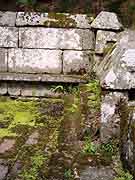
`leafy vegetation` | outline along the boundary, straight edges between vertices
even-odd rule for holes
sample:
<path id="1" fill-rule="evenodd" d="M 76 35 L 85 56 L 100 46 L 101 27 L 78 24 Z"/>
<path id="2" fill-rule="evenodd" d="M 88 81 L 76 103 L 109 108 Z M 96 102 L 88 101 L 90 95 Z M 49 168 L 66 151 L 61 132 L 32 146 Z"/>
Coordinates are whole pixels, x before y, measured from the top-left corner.
<path id="1" fill-rule="evenodd" d="M 91 141 L 90 137 L 86 137 L 85 140 L 83 149 L 83 153 L 87 154 L 94 155 L 97 153 L 97 146 Z"/>
<path id="2" fill-rule="evenodd" d="M 115 170 L 117 175 L 118 176 L 113 179 L 115 180 L 133 180 L 133 176 L 128 172 L 125 172 L 122 168 L 120 164 L 120 167 L 116 167 Z"/>
<path id="3" fill-rule="evenodd" d="M 66 169 L 64 173 L 64 179 L 67 180 L 73 180 L 73 173 L 71 169 Z"/>

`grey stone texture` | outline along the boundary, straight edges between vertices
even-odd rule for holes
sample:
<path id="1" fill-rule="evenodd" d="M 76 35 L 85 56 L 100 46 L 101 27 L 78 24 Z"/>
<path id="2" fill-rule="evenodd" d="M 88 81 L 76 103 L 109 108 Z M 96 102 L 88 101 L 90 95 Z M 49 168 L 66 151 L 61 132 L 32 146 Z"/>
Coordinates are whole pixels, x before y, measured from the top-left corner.
<path id="1" fill-rule="evenodd" d="M 19 46 L 18 45 L 18 29 L 15 27 L 0 27 L 0 47 L 6 48 L 6 47 L 10 48 Z"/>
<path id="2" fill-rule="evenodd" d="M 61 53 L 63 53 L 59 50 L 50 50 L 38 49 L 34 50 L 30 49 L 9 49 L 8 54 L 8 66 L 9 72 L 15 72 L 34 73 L 49 73 L 60 74 L 61 72 L 62 67 L 61 58 Z"/>
<path id="3" fill-rule="evenodd" d="M 53 27 L 63 27 L 61 28 L 69 27 L 80 28 L 84 29 L 87 28 L 91 28 L 91 26 L 90 25 L 93 18 L 88 16 L 84 14 L 79 14 L 73 15 L 66 13 L 49 13 L 31 12 L 19 12 L 17 13 L 16 24 L 18 26 L 36 26 Z"/>
<path id="4" fill-rule="evenodd" d="M 97 32 L 96 39 L 95 53 L 102 54 L 104 53 L 104 49 L 107 48 L 107 43 L 110 42 L 114 42 L 114 44 L 117 40 L 117 33 L 109 31 L 98 30 Z"/>
<path id="5" fill-rule="evenodd" d="M 135 55 L 135 42 L 134 40 L 135 36 L 135 32 L 128 30 L 130 31 L 125 31 L 120 34 L 120 37 L 115 47 L 115 44 L 108 53 L 100 64 L 98 68 L 98 72 L 97 73 L 102 87 L 108 89 L 115 89 L 119 90 L 135 88 L 135 63 L 134 59 Z"/>
<path id="6" fill-rule="evenodd" d="M 7 65 L 8 61 L 7 63 L 8 60 L 7 57 L 8 59 L 7 54 L 7 49 L 1 48 L 0 49 L 0 72 L 6 72 L 7 70 L 8 63 Z"/>
<path id="7" fill-rule="evenodd" d="M 0 82 L 0 95 L 4 95 L 7 94 L 7 83 L 5 82 Z"/>
<path id="8" fill-rule="evenodd" d="M 119 104 L 122 99 L 125 99 L 126 102 L 128 99 L 128 95 L 126 93 L 118 92 L 106 92 L 104 96 L 102 96 L 101 111 L 101 134 L 100 132 L 101 137 L 101 141 L 105 143 L 109 141 L 112 137 L 119 137 L 120 133 L 120 121 L 119 108 Z"/>
<path id="9" fill-rule="evenodd" d="M 39 28 L 41 27 L 33 28 L 29 27 L 25 27 L 23 28 L 19 28 L 19 47 L 26 48 L 36 48 L 55 49 L 73 49 L 77 50 L 88 49 L 94 49 L 94 33 L 90 30 L 74 29 L 70 29 L 52 28 Z"/>
<path id="10" fill-rule="evenodd" d="M 95 29 L 112 30 L 122 30 L 123 28 L 122 24 L 120 23 L 116 14 L 112 12 L 101 11 L 99 14 L 94 20 L 91 25 L 91 27 Z"/>
<path id="11" fill-rule="evenodd" d="M 80 180 L 113 180 L 115 176 L 115 174 L 114 170 L 110 167 L 88 167 L 84 170 L 83 171 L 80 176 Z"/>
<path id="12" fill-rule="evenodd" d="M 0 26 L 15 26 L 16 16 L 17 13 L 16 12 L 12 12 L 8 11 L 6 12 L 0 11 Z"/>
<path id="13" fill-rule="evenodd" d="M 76 73 L 80 74 L 84 74 L 90 70 L 90 66 L 92 65 L 92 54 L 88 51 L 80 51 L 66 50 L 65 52 L 64 50 L 63 57 L 63 70 L 64 74 L 75 74 L 73 73 L 78 74 Z"/>

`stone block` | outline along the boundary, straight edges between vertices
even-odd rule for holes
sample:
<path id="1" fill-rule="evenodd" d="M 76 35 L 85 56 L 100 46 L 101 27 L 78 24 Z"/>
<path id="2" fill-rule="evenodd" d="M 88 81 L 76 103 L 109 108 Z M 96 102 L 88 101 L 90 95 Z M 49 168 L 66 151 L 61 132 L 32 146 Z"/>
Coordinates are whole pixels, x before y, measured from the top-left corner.
<path id="1" fill-rule="evenodd" d="M 7 94 L 7 83 L 1 82 L 0 83 L 0 95 L 4 95 Z"/>
<path id="2" fill-rule="evenodd" d="M 63 28 L 67 27 L 71 28 L 84 28 L 82 29 L 88 28 L 86 29 L 91 28 L 90 24 L 93 18 L 86 15 L 82 14 L 71 15 L 67 13 L 49 13 L 31 12 L 19 12 L 17 13 L 16 24 L 18 26 L 36 26 L 53 27 L 58 27 Z"/>
<path id="3" fill-rule="evenodd" d="M 80 51 L 66 50 L 65 52 L 64 50 L 63 57 L 63 70 L 64 74 L 84 74 L 89 71 L 92 64 L 92 58 L 91 58 L 92 56 L 90 52 L 88 51 Z"/>
<path id="4" fill-rule="evenodd" d="M 104 49 L 108 47 L 106 46 L 108 42 L 114 42 L 114 44 L 117 40 L 117 33 L 109 31 L 105 31 L 99 30 L 97 32 L 96 41 L 95 52 L 99 54 L 100 54 L 104 53 Z"/>
<path id="5" fill-rule="evenodd" d="M 17 47 L 18 45 L 18 28 L 14 27 L 0 27 L 0 47 Z"/>
<path id="6" fill-rule="evenodd" d="M 8 66 L 9 72 L 13 72 L 36 73 L 50 73 L 57 74 L 61 73 L 62 66 L 61 57 L 61 51 L 59 50 L 54 50 L 34 49 L 9 49 L 8 54 Z"/>
<path id="7" fill-rule="evenodd" d="M 19 28 L 19 47 L 28 48 L 37 48 L 56 49 L 74 49 L 78 50 L 87 49 L 94 49 L 94 34 L 92 31 L 88 30 L 78 29 L 74 29 L 48 28 L 40 28 L 42 27 L 34 28 L 30 28 L 24 27 L 26 28 Z"/>
<path id="8" fill-rule="evenodd" d="M 6 72 L 7 70 L 7 49 L 2 48 L 4 49 L 0 48 L 0 72 Z"/>
<path id="9" fill-rule="evenodd" d="M 16 16 L 16 12 L 9 12 L 11 11 L 4 12 L 0 11 L 0 26 L 15 26 Z"/>
<path id="10" fill-rule="evenodd" d="M 37 84 L 35 84 L 31 85 L 33 84 L 24 84 L 21 90 L 21 95 L 27 97 L 60 97 L 60 93 L 56 93 L 49 89 L 45 86 L 40 84 L 35 85 Z"/>
<path id="11" fill-rule="evenodd" d="M 109 141 L 109 139 L 110 139 L 114 137 L 119 137 L 120 133 L 120 117 L 118 109 L 119 108 L 118 106 L 120 102 L 121 99 L 123 99 L 127 100 L 128 98 L 127 94 L 122 93 L 118 92 L 108 92 L 110 93 L 106 93 L 102 98 L 101 107 L 101 141 L 105 143 Z"/>
<path id="12" fill-rule="evenodd" d="M 122 24 L 120 23 L 116 14 L 112 12 L 109 12 L 103 11 L 101 12 L 100 12 L 96 18 L 94 20 L 91 25 L 92 28 L 97 29 L 113 30 L 122 30 L 123 28 Z"/>
<path id="13" fill-rule="evenodd" d="M 18 83 L 8 83 L 8 94 L 12 96 L 19 96 L 21 93 L 21 85 Z"/>

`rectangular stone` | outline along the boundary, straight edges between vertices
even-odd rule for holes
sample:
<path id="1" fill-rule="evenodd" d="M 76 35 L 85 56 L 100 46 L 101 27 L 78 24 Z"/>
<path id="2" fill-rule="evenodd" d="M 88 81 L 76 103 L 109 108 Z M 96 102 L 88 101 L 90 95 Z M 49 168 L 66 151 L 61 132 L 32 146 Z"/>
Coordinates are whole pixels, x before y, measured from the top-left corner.
<path id="1" fill-rule="evenodd" d="M 6 72 L 7 70 L 7 49 L 2 48 L 4 49 L 0 48 L 0 72 Z"/>
<path id="2" fill-rule="evenodd" d="M 16 12 L 12 12 L 8 11 L 6 12 L 0 11 L 0 26 L 15 26 L 16 16 Z"/>
<path id="3" fill-rule="evenodd" d="M 87 83 L 89 79 L 83 76 L 77 75 L 71 75 L 55 74 L 34 74 L 18 73 L 8 72 L 6 73 L 0 73 L 0 80 L 3 81 L 11 81 L 9 82 L 13 81 L 34 82 L 54 82 L 71 83 L 76 83 L 74 84 L 83 83 Z"/>
<path id="4" fill-rule="evenodd" d="M 88 16 L 84 14 L 77 14 L 73 15 L 66 13 L 49 13 L 31 12 L 19 12 L 17 13 L 16 24 L 18 26 L 38 26 L 51 27 L 55 27 L 66 28 L 64 27 L 73 28 L 83 28 L 83 29 L 87 28 L 91 29 L 91 25 L 90 24 L 92 20 L 92 17 Z"/>
<path id="5" fill-rule="evenodd" d="M 20 83 L 15 82 L 17 83 L 14 82 L 12 83 L 8 83 L 8 94 L 12 96 L 19 96 L 21 93 L 21 88 L 22 88 Z"/>
<path id="6" fill-rule="evenodd" d="M 7 83 L 3 82 L 0 82 L 0 95 L 6 95 L 7 93 Z"/>
<path id="7" fill-rule="evenodd" d="M 88 49 L 94 49 L 94 34 L 92 31 L 83 29 L 70 29 L 52 28 L 44 28 L 40 27 L 34 28 L 28 27 L 30 28 L 24 27 L 26 28 L 19 28 L 19 47 L 26 48 L 36 48 L 55 49 L 73 49 L 77 50 Z"/>
<path id="8" fill-rule="evenodd" d="M 18 29 L 15 27 L 0 27 L 0 47 L 17 47 L 18 45 Z"/>
<path id="9" fill-rule="evenodd" d="M 65 52 L 64 50 L 63 57 L 63 70 L 64 74 L 81 74 L 81 75 L 86 73 L 91 70 L 92 64 L 92 56 L 91 52 L 87 51 L 80 51 L 66 50 Z"/>
<path id="10" fill-rule="evenodd" d="M 9 72 L 13 72 L 30 73 L 50 73 L 57 74 L 61 73 L 62 68 L 62 64 L 61 57 L 62 51 L 58 50 L 53 50 L 35 49 L 9 49 L 8 52 L 8 68 Z"/>

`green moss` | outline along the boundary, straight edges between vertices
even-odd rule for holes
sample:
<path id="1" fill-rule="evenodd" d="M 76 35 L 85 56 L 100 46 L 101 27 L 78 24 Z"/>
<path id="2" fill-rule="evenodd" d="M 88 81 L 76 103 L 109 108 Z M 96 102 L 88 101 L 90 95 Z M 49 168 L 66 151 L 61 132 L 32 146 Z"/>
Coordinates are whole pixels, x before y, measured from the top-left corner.
<path id="1" fill-rule="evenodd" d="M 76 27 L 76 23 L 74 19 L 70 18 L 70 16 L 68 15 L 66 15 L 62 13 L 49 13 L 48 16 L 49 20 L 48 20 L 44 22 L 44 26 L 51 27 Z"/>

